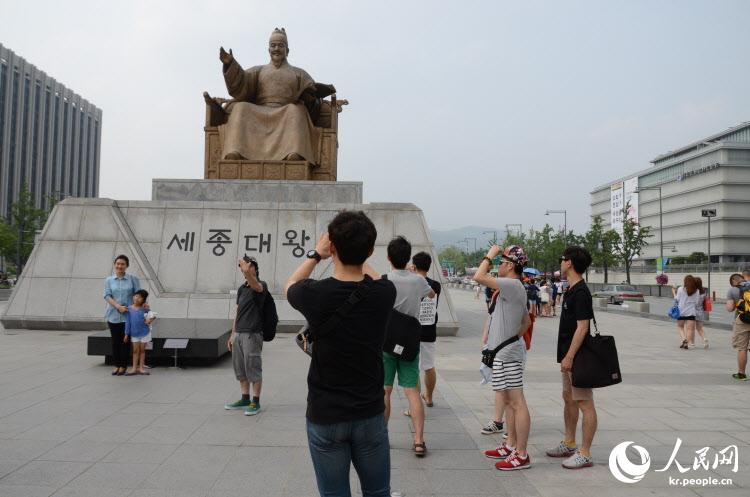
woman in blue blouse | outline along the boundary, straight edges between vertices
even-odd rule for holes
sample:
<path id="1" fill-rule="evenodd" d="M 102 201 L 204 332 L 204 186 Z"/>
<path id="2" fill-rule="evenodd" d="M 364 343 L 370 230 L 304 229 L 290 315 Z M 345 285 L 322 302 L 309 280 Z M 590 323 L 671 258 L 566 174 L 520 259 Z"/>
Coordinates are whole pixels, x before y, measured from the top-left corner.
<path id="1" fill-rule="evenodd" d="M 104 298 L 107 303 L 105 315 L 111 333 L 112 355 L 115 367 L 111 375 L 125 375 L 130 356 L 130 342 L 124 342 L 125 322 L 124 314 L 132 303 L 134 293 L 141 288 L 139 279 L 134 275 L 126 273 L 129 263 L 128 257 L 124 255 L 118 255 L 114 262 L 114 273 L 105 279 L 104 292 Z"/>

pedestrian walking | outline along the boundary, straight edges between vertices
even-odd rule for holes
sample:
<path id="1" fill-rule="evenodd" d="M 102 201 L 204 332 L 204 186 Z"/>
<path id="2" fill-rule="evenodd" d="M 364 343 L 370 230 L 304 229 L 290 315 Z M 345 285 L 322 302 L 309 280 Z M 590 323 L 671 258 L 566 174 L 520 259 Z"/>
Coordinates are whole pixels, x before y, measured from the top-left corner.
<path id="1" fill-rule="evenodd" d="M 496 469 L 506 471 L 525 469 L 531 467 L 531 461 L 527 451 L 527 446 L 530 427 L 530 417 L 523 391 L 523 381 L 526 353 L 524 342 L 521 337 L 532 323 L 527 309 L 527 295 L 521 280 L 523 267 L 528 260 L 521 246 L 511 246 L 503 250 L 496 245 L 491 248 L 480 264 L 477 272 L 474 277 L 475 281 L 499 291 L 489 330 L 488 349 L 494 356 L 492 363 L 492 383 L 496 398 L 500 396 L 505 409 L 507 440 L 498 447 L 484 452 L 486 457 L 501 460 L 495 464 Z M 497 279 L 488 274 L 493 258 L 502 253 Z"/>
<path id="2" fill-rule="evenodd" d="M 540 290 L 540 296 L 542 311 L 541 315 L 547 317 L 551 317 L 552 313 L 550 307 L 551 293 L 551 289 L 547 281 L 548 280 L 542 280 Z"/>
<path id="3" fill-rule="evenodd" d="M 698 291 L 698 286 L 695 278 L 691 275 L 686 275 L 683 282 L 683 285 L 676 290 L 673 289 L 675 299 L 679 309 L 679 316 L 677 319 L 678 331 L 682 341 L 679 348 L 685 349 L 694 348 L 694 343 L 696 323 L 696 316 L 697 308 L 703 296 Z"/>
<path id="4" fill-rule="evenodd" d="M 125 340 L 125 314 L 132 303 L 135 292 L 142 288 L 138 277 L 126 272 L 129 266 L 129 258 L 125 255 L 118 255 L 113 262 L 114 269 L 113 274 L 105 278 L 103 298 L 107 304 L 105 310 L 105 317 L 110 331 L 112 352 L 112 358 L 115 368 L 110 374 L 120 376 L 126 373 L 130 355 L 130 343 Z"/>
<path id="5" fill-rule="evenodd" d="M 228 410 L 243 410 L 246 417 L 258 414 L 261 408 L 260 399 L 262 387 L 263 312 L 264 303 L 269 296 L 266 283 L 259 279 L 259 267 L 256 260 L 245 256 L 237 262 L 245 281 L 238 289 L 236 300 L 236 310 L 231 333 L 227 346 L 232 355 L 232 362 L 235 375 L 240 384 L 241 399 L 223 406 Z M 249 393 L 252 385 L 252 399 Z"/>
<path id="6" fill-rule="evenodd" d="M 597 427 L 597 415 L 591 388 L 577 388 L 572 383 L 572 366 L 577 353 L 589 334 L 590 321 L 593 317 L 593 308 L 591 292 L 583 279 L 583 275 L 592 262 L 591 256 L 585 248 L 578 246 L 568 246 L 560 259 L 560 271 L 569 285 L 563 296 L 559 326 L 557 350 L 557 361 L 560 365 L 562 380 L 562 395 L 564 402 L 564 415 L 565 437 L 557 446 L 546 451 L 547 456 L 565 458 L 562 462 L 563 467 L 569 469 L 577 469 L 594 466 L 590 450 Z M 576 444 L 576 434 L 579 412 L 582 413 L 582 442 L 579 449 Z"/>
<path id="7" fill-rule="evenodd" d="M 704 322 L 708 317 L 708 313 L 707 304 L 711 306 L 710 297 L 702 284 L 702 280 L 700 277 L 696 277 L 696 284 L 700 297 L 696 305 L 696 331 L 702 339 L 703 349 L 709 349 L 709 343 L 705 333 Z"/>
<path id="8" fill-rule="evenodd" d="M 388 430 L 385 417 L 383 347 L 390 310 L 396 300 L 396 290 L 392 282 L 381 278 L 366 263 L 374 248 L 377 232 L 371 220 L 361 211 L 341 211 L 329 224 L 327 230 L 286 283 L 285 293 L 291 306 L 301 312 L 307 321 L 313 346 L 307 381 L 308 387 L 306 422 L 309 449 L 320 496 L 350 496 L 350 468 L 353 463 L 359 479 L 363 497 L 388 497 L 390 493 L 390 459 Z M 320 261 L 329 258 L 333 260 L 333 277 L 317 280 L 308 279 Z"/>
<path id="9" fill-rule="evenodd" d="M 421 333 L 420 342 L 419 367 L 423 374 L 424 391 L 422 395 L 425 405 L 429 408 L 434 407 L 433 396 L 437 379 L 435 363 L 436 353 L 436 343 L 438 315 L 437 309 L 442 288 L 439 282 L 426 276 L 432 264 L 432 257 L 427 252 L 419 252 L 412 257 L 412 262 L 416 273 L 425 279 L 435 294 L 434 299 L 424 298 L 421 305 L 428 308 L 427 316 L 423 317 L 420 312 Z"/>
<path id="10" fill-rule="evenodd" d="M 742 318 L 744 313 L 746 319 L 750 319 L 747 314 L 750 310 L 746 304 L 750 299 L 750 280 L 746 280 L 743 276 L 744 272 L 741 274 L 735 273 L 730 276 L 730 288 L 727 293 L 727 300 L 725 306 L 726 311 L 733 313 L 734 317 L 731 342 L 734 349 L 737 350 L 737 372 L 732 375 L 733 378 L 740 381 L 747 381 L 746 369 L 748 357 L 748 350 L 750 347 L 750 324 Z"/>
<path id="11" fill-rule="evenodd" d="M 532 278 L 526 278 L 522 280 L 527 296 L 527 306 L 530 314 L 534 316 L 538 315 L 537 302 L 539 292 L 539 288 L 535 284 Z"/>
<path id="12" fill-rule="evenodd" d="M 552 285 L 551 283 L 552 296 L 550 304 L 551 304 L 552 316 L 556 316 L 556 310 L 557 302 L 559 294 L 561 288 L 561 284 L 558 279 L 553 278 Z"/>
<path id="13" fill-rule="evenodd" d="M 392 351 L 383 351 L 385 416 L 387 422 L 391 411 L 391 396 L 395 379 L 398 377 L 398 383 L 403 389 L 409 403 L 409 410 L 414 426 L 414 438 L 413 449 L 416 456 L 423 457 L 426 453 L 426 445 L 424 439 L 424 409 L 418 388 L 419 372 L 419 352 L 413 360 L 406 360 Z M 388 259 L 392 267 L 391 271 L 384 277 L 393 283 L 396 289 L 396 298 L 393 309 L 418 320 L 420 303 L 424 297 L 434 298 L 436 294 L 425 279 L 419 275 L 407 270 L 406 266 L 411 256 L 411 245 L 402 235 L 391 240 L 387 248 Z"/>

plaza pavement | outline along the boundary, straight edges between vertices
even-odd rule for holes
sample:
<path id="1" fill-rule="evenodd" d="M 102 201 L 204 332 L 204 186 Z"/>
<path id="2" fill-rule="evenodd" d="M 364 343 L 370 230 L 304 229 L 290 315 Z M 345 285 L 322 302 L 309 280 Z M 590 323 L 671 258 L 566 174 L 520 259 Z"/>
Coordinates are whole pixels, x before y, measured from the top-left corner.
<path id="1" fill-rule="evenodd" d="M 438 388 L 433 409 L 427 409 L 426 439 L 429 455 L 419 460 L 411 452 L 410 420 L 400 414 L 405 402 L 400 392 L 390 424 L 393 490 L 408 496 L 640 496 L 747 496 L 750 488 L 750 383 L 736 383 L 729 377 L 736 366 L 727 331 L 709 330 L 712 349 L 680 350 L 674 324 L 604 312 L 598 316 L 601 332 L 616 335 L 625 383 L 596 392 L 600 426 L 593 448 L 595 467 L 576 471 L 561 469 L 560 461 L 545 457 L 544 449 L 562 439 L 559 369 L 554 360 L 557 319 L 539 319 L 528 361 L 525 389 L 532 417 L 530 446 L 533 468 L 502 474 L 480 452 L 499 443 L 499 437 L 480 435 L 479 430 L 492 416 L 492 391 L 479 383 L 478 343 L 485 314 L 483 301 L 475 300 L 473 293 L 456 290 L 451 292 L 462 326 L 458 336 L 441 338 L 438 344 Z M 0 334 L 0 496 L 46 496 L 179 497 L 210 496 L 317 496 L 304 428 L 307 359 L 294 346 L 291 335 L 280 335 L 264 349 L 263 411 L 255 418 L 222 409 L 224 402 L 236 399 L 238 389 L 227 357 L 212 367 L 178 370 L 155 367 L 150 377 L 111 377 L 101 358 L 85 356 L 86 332 L 7 331 Z M 613 446 L 628 440 L 649 450 L 652 466 L 642 481 L 632 484 L 619 483 L 611 474 L 606 463 Z M 739 446 L 739 472 L 722 465 L 715 470 L 691 470 L 696 450 L 708 446 L 713 453 L 730 445 Z M 734 485 L 724 487 L 669 487 L 668 476 L 733 478 Z M 684 441 L 676 459 L 689 471 L 654 472 L 664 467 L 679 436 Z M 353 495 L 361 495 L 352 470 Z"/>

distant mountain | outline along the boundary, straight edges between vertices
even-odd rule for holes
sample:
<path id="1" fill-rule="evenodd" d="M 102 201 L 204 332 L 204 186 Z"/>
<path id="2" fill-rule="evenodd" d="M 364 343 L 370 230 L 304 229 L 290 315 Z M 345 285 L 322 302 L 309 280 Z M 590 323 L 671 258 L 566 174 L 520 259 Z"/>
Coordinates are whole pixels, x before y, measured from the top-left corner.
<path id="1" fill-rule="evenodd" d="M 431 230 L 431 236 L 437 250 L 440 251 L 444 246 L 453 245 L 457 247 L 466 249 L 467 244 L 461 240 L 468 238 L 468 249 L 473 252 L 475 244 L 473 238 L 476 238 L 476 247 L 478 251 L 481 248 L 487 248 L 494 235 L 493 231 L 496 231 L 498 239 L 502 241 L 505 237 L 505 229 L 475 226 L 468 226 L 449 230 Z"/>

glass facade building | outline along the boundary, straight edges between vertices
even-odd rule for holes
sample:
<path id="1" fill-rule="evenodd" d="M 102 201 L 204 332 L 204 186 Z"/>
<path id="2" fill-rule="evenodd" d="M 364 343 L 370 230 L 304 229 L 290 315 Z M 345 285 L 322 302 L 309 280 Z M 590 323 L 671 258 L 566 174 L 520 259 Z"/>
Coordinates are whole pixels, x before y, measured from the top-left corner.
<path id="1" fill-rule="evenodd" d="M 4 46 L 0 43 L 0 217 L 9 218 L 11 205 L 16 201 L 23 186 L 27 186 L 38 208 L 49 209 L 51 199 L 59 200 L 66 197 L 98 197 L 99 184 L 102 111 L 94 105 Z"/>

